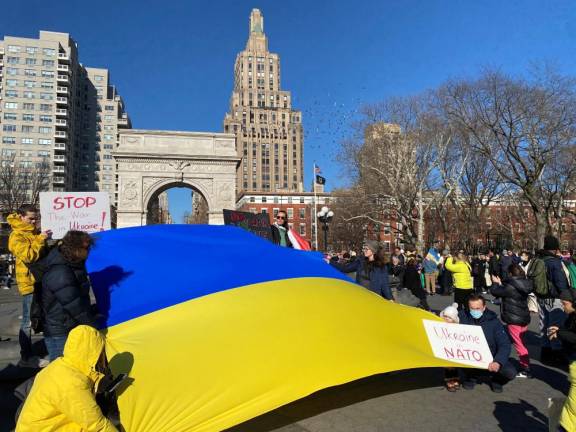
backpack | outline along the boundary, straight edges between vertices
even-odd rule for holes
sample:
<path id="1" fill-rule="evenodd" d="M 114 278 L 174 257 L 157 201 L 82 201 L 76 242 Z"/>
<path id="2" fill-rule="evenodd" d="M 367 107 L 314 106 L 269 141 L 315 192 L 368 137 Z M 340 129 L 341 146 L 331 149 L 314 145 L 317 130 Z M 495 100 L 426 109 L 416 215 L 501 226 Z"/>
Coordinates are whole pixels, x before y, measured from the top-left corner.
<path id="1" fill-rule="evenodd" d="M 544 261 L 540 258 L 534 258 L 528 269 L 527 274 L 528 278 L 533 281 L 534 293 L 537 297 L 542 298 L 551 298 L 549 283 L 547 276 L 546 267 Z"/>
<path id="2" fill-rule="evenodd" d="M 567 269 L 569 273 L 569 284 L 571 288 L 576 289 L 576 266 L 573 262 L 569 261 L 566 265 Z"/>
<path id="3" fill-rule="evenodd" d="M 528 278 L 533 281 L 534 291 L 533 291 L 536 296 L 543 299 L 552 298 L 560 298 L 560 293 L 557 287 L 548 279 L 545 261 L 552 259 L 552 257 L 546 256 L 542 258 L 534 258 L 534 259 L 529 268 L 527 274 Z"/>

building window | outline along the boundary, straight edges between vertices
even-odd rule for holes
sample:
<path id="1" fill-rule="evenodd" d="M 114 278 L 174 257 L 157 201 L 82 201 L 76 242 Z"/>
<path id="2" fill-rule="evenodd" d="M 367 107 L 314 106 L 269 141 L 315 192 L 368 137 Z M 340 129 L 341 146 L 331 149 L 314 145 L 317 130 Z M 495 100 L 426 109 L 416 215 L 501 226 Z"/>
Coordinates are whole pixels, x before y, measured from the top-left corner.
<path id="1" fill-rule="evenodd" d="M 26 53 L 34 55 L 35 54 L 38 52 L 38 48 L 36 47 L 26 47 Z"/>
<path id="2" fill-rule="evenodd" d="M 33 133 L 34 129 L 34 126 L 26 125 L 22 125 L 21 127 L 21 131 L 24 133 Z"/>
<path id="3" fill-rule="evenodd" d="M 32 77 L 37 76 L 37 74 L 36 70 L 32 69 L 25 69 L 24 75 L 26 76 L 30 76 Z"/>
<path id="4" fill-rule="evenodd" d="M 42 88 L 47 89 L 53 89 L 53 83 L 51 82 L 42 82 L 41 85 Z"/>
<path id="5" fill-rule="evenodd" d="M 40 114 L 39 119 L 42 122 L 51 123 L 53 121 L 51 116 L 47 115 L 41 115 Z"/>
<path id="6" fill-rule="evenodd" d="M 3 127 L 3 131 L 10 132 L 16 132 L 16 125 L 4 124 Z"/>
<path id="7" fill-rule="evenodd" d="M 23 109 L 26 110 L 34 110 L 34 104 L 32 103 L 23 103 Z"/>
<path id="8" fill-rule="evenodd" d="M 19 53 L 21 51 L 21 47 L 16 45 L 8 45 L 8 52 L 13 53 Z"/>
<path id="9" fill-rule="evenodd" d="M 110 105 L 106 105 L 105 108 L 106 111 L 114 111 L 114 106 Z"/>
<path id="10" fill-rule="evenodd" d="M 390 251 L 390 241 L 384 241 L 383 244 L 383 248 L 384 252 L 389 253 Z"/>
<path id="11" fill-rule="evenodd" d="M 18 68 L 8 67 L 6 70 L 7 74 L 10 75 L 19 75 L 19 70 Z"/>
<path id="12" fill-rule="evenodd" d="M 103 159 L 109 160 L 113 159 L 112 155 L 108 154 L 104 154 L 103 157 Z"/>
<path id="13" fill-rule="evenodd" d="M 49 151 L 38 151 L 37 154 L 38 157 L 49 157 L 50 153 Z"/>
<path id="14" fill-rule="evenodd" d="M 94 81 L 95 81 L 99 82 L 104 80 L 104 76 L 99 75 L 95 75 L 94 77 Z"/>
<path id="15" fill-rule="evenodd" d="M 262 203 L 266 203 L 267 202 L 267 198 L 266 197 L 262 197 Z"/>
<path id="16" fill-rule="evenodd" d="M 251 196 L 253 197 L 250 197 L 249 201 L 252 203 L 256 202 L 255 201 L 255 197 Z"/>
<path id="17" fill-rule="evenodd" d="M 17 120 L 17 115 L 14 113 L 10 113 L 6 112 L 8 113 L 4 113 L 4 120 Z"/>
<path id="18" fill-rule="evenodd" d="M 306 236 L 306 224 L 301 223 L 299 227 L 299 234 L 303 236 Z"/>
<path id="19" fill-rule="evenodd" d="M 41 104 L 40 107 L 40 111 L 51 111 L 52 109 L 52 105 L 48 104 Z"/>
<path id="20" fill-rule="evenodd" d="M 50 145 L 52 144 L 52 140 L 50 139 L 39 139 L 38 142 L 39 145 Z"/>
<path id="21" fill-rule="evenodd" d="M 261 213 L 263 214 L 267 214 L 268 212 L 267 208 L 261 208 Z"/>
<path id="22" fill-rule="evenodd" d="M 250 208 L 249 211 L 254 214 L 258 213 L 257 212 L 257 209 L 255 208 Z"/>
<path id="23" fill-rule="evenodd" d="M 52 100 L 53 98 L 53 94 L 49 93 L 40 93 L 40 94 L 39 98 L 45 100 Z"/>
<path id="24" fill-rule="evenodd" d="M 2 139 L 2 143 L 5 144 L 16 144 L 16 138 L 14 137 L 3 137 Z"/>
<path id="25" fill-rule="evenodd" d="M 34 92 L 27 91 L 23 92 L 23 98 L 33 99 L 35 98 L 35 94 Z"/>
<path id="26" fill-rule="evenodd" d="M 47 56 L 55 56 L 57 50 L 48 48 L 43 48 L 43 54 Z"/>
<path id="27" fill-rule="evenodd" d="M 31 138 L 22 138 L 21 143 L 24 144 L 34 144 L 34 140 Z"/>
<path id="28" fill-rule="evenodd" d="M 105 134 L 104 137 L 105 140 L 109 141 L 114 139 L 114 137 L 113 136 L 109 134 Z"/>
<path id="29" fill-rule="evenodd" d="M 4 106 L 8 109 L 18 109 L 18 103 L 14 102 L 6 102 Z"/>
<path id="30" fill-rule="evenodd" d="M 19 81 L 16 79 L 10 79 L 6 80 L 6 85 L 9 87 L 17 87 L 19 85 Z"/>
<path id="31" fill-rule="evenodd" d="M 300 208 L 299 211 L 299 215 L 300 219 L 305 219 L 305 213 L 306 209 L 304 208 Z"/>
<path id="32" fill-rule="evenodd" d="M 52 78 L 54 77 L 54 72 L 52 71 L 42 70 L 41 72 L 41 76 L 43 77 Z"/>
<path id="33" fill-rule="evenodd" d="M 292 219 L 293 217 L 293 208 L 288 208 L 287 211 L 287 215 L 288 219 Z"/>

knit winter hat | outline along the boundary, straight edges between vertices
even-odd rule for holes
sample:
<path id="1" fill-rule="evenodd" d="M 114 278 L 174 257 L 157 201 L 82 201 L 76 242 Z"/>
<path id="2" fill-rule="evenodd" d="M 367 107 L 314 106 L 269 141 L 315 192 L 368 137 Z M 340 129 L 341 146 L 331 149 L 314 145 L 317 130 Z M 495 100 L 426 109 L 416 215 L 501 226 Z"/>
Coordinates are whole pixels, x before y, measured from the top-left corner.
<path id="1" fill-rule="evenodd" d="M 441 318 L 445 318 L 445 317 L 450 319 L 455 323 L 459 323 L 458 306 L 457 302 L 452 304 L 452 305 L 447 307 L 439 313 Z"/>
<path id="2" fill-rule="evenodd" d="M 558 239 L 555 237 L 550 235 L 545 237 L 544 242 L 544 248 L 542 249 L 552 251 L 560 249 L 560 245 Z"/>
<path id="3" fill-rule="evenodd" d="M 369 249 L 375 254 L 378 250 L 379 248 L 379 244 L 377 241 L 373 240 L 370 240 L 366 241 L 364 246 Z"/>

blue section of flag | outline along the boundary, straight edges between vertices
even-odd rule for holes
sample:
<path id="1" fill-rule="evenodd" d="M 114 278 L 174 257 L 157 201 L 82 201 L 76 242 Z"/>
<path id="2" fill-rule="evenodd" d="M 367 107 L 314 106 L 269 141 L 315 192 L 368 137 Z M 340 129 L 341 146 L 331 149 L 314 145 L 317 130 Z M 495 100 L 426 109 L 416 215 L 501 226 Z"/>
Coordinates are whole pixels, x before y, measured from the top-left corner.
<path id="1" fill-rule="evenodd" d="M 321 253 L 305 252 L 277 246 L 239 228 L 228 226 L 190 225 L 155 225 L 149 226 L 112 230 L 96 234 L 96 246 L 91 250 L 87 265 L 99 309 L 105 317 L 105 325 L 110 326 L 186 301 L 225 290 L 268 281 L 304 277 L 325 277 L 348 280 L 346 276 L 323 262 Z"/>

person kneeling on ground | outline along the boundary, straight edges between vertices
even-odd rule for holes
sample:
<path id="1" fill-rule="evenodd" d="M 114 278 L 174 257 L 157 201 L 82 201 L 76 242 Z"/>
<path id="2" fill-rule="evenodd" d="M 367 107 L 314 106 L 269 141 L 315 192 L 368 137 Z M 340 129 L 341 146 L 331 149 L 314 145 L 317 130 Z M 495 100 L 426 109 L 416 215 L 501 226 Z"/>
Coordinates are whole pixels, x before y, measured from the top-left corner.
<path id="1" fill-rule="evenodd" d="M 16 432 L 70 430 L 102 432 L 117 432 L 117 428 L 102 414 L 95 397 L 97 386 L 104 377 L 105 364 L 104 337 L 99 331 L 90 326 L 80 325 L 69 333 L 64 350 L 64 355 L 51 363 L 37 375 L 31 390 L 25 402 L 16 427 Z"/>
<path id="2" fill-rule="evenodd" d="M 480 295 L 472 294 L 468 300 L 468 310 L 461 310 L 459 313 L 460 324 L 481 326 L 494 360 L 488 365 L 489 379 L 489 383 L 493 392 L 500 393 L 503 391 L 503 385 L 516 377 L 517 372 L 513 365 L 509 362 L 509 358 L 511 350 L 511 344 L 508 336 L 502 324 L 494 312 L 487 309 L 484 297 Z M 485 371 L 477 369 L 462 369 L 463 379 L 462 387 L 467 390 L 473 389 L 479 376 L 485 374 Z"/>
<path id="3" fill-rule="evenodd" d="M 444 368 L 445 384 L 447 391 L 454 392 L 460 389 L 460 383 L 458 369 L 456 368 Z M 459 324 L 458 306 L 457 302 L 452 304 L 441 311 L 439 315 L 445 322 L 455 324 Z"/>

